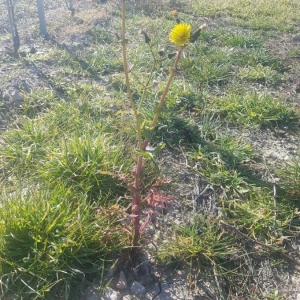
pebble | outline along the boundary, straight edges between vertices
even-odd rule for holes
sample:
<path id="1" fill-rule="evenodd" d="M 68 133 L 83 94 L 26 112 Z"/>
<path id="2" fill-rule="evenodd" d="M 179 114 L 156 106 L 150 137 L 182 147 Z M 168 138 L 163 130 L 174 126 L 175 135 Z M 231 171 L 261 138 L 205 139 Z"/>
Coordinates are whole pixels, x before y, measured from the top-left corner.
<path id="1" fill-rule="evenodd" d="M 141 294 L 145 292 L 145 287 L 138 282 L 136 281 L 134 281 L 130 289 L 132 294 L 136 295 Z"/>
<path id="2" fill-rule="evenodd" d="M 14 100 L 15 105 L 18 106 L 20 105 L 22 100 L 23 100 L 23 96 L 19 93 L 16 91 L 14 93 L 13 91 L 11 95 L 13 102 Z"/>
<path id="3" fill-rule="evenodd" d="M 122 295 L 117 291 L 113 290 L 113 289 L 109 287 L 105 289 L 101 298 L 101 300 L 120 300 L 122 299 Z"/>
<path id="4" fill-rule="evenodd" d="M 299 280 L 297 276 L 292 276 L 291 278 L 291 282 L 294 284 L 299 284 Z"/>
<path id="5" fill-rule="evenodd" d="M 5 92 L 3 95 L 3 99 L 6 101 L 10 101 L 11 97 L 10 97 L 9 93 Z"/>
<path id="6" fill-rule="evenodd" d="M 110 104 L 109 109 L 114 112 L 118 112 L 120 109 L 121 111 L 120 107 L 113 104 Z"/>
<path id="7" fill-rule="evenodd" d="M 109 277 L 113 277 L 115 273 L 117 270 L 119 262 L 118 258 L 112 265 L 109 270 L 107 276 Z"/>
<path id="8" fill-rule="evenodd" d="M 83 298 L 83 300 L 98 300 L 100 299 L 98 290 L 92 289 L 94 288 L 89 288 L 85 294 Z"/>
<path id="9" fill-rule="evenodd" d="M 31 91 L 31 87 L 29 85 L 26 80 L 22 80 L 21 86 L 21 90 L 22 89 L 27 92 L 30 92 Z"/>
<path id="10" fill-rule="evenodd" d="M 177 270 L 177 274 L 180 276 L 186 275 L 186 272 L 181 270 Z"/>
<path id="11" fill-rule="evenodd" d="M 295 299 L 300 300 L 300 294 L 297 294 L 297 298 Z"/>
<path id="12" fill-rule="evenodd" d="M 299 42 L 300 40 L 300 36 L 298 35 L 297 35 L 293 37 L 293 41 Z M 297 300 L 298 300 L 298 299 L 297 298 Z"/>
<path id="13" fill-rule="evenodd" d="M 16 89 L 20 88 L 19 87 L 18 82 L 16 79 L 12 79 L 11 81 L 11 85 Z"/>
<path id="14" fill-rule="evenodd" d="M 116 288 L 120 290 L 125 290 L 127 287 L 127 283 L 124 272 L 122 271 L 121 271 L 119 276 L 119 280 L 116 285 Z"/>

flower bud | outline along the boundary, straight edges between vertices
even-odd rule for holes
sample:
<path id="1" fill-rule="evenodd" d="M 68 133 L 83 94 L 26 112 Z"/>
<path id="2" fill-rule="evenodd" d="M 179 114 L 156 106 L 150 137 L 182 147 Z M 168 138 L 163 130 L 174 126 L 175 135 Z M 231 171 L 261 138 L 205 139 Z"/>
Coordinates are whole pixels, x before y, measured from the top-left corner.
<path id="1" fill-rule="evenodd" d="M 169 53 L 168 56 L 169 59 L 173 58 L 177 53 L 175 52 L 173 53 Z"/>
<path id="2" fill-rule="evenodd" d="M 162 50 L 159 50 L 158 54 L 161 56 L 164 56 L 165 52 L 164 53 L 164 49 L 160 49 Z"/>
<path id="3" fill-rule="evenodd" d="M 140 33 L 141 34 L 143 34 L 145 39 L 145 43 L 147 43 L 147 44 L 151 42 L 151 40 L 148 35 L 143 29 Z"/>
<path id="4" fill-rule="evenodd" d="M 176 18 L 178 16 L 178 12 L 175 10 L 174 9 L 171 13 L 172 16 Z"/>
<path id="5" fill-rule="evenodd" d="M 208 25 L 204 24 L 200 26 L 196 31 L 191 33 L 190 42 L 193 43 L 198 39 L 201 33 L 201 31 L 206 29 L 208 27 L 206 26 Z"/>
<path id="6" fill-rule="evenodd" d="M 152 87 L 156 93 L 158 90 L 158 81 L 154 80 L 153 79 L 152 86 Z"/>
<path id="7" fill-rule="evenodd" d="M 175 20 L 177 23 L 178 24 L 181 22 L 179 17 L 178 16 L 178 12 L 175 10 L 174 9 L 171 13 L 171 14 L 175 19 Z"/>

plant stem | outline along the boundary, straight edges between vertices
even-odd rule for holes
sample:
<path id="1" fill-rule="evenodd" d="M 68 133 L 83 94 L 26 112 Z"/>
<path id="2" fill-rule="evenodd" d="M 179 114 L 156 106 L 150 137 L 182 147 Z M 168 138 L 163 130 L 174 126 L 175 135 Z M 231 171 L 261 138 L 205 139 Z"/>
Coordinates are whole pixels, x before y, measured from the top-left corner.
<path id="1" fill-rule="evenodd" d="M 153 119 L 150 127 L 151 129 L 151 133 L 152 133 L 158 120 L 162 108 L 166 101 L 166 97 L 171 83 L 174 77 L 176 69 L 177 69 L 178 63 L 183 50 L 183 47 L 180 47 L 178 52 L 177 53 L 173 68 L 170 71 L 169 77 L 167 83 L 161 96 L 160 101 Z M 141 149 L 144 151 L 145 151 L 149 141 L 144 139 L 143 144 Z"/>
<path id="2" fill-rule="evenodd" d="M 156 124 L 162 108 L 166 100 L 166 96 L 168 92 L 168 90 L 175 74 L 182 51 L 183 47 L 180 47 L 176 57 L 174 65 L 170 72 L 169 77 L 169 78 L 166 85 L 162 95 L 161 96 L 159 104 L 155 115 L 151 124 L 151 130 L 153 130 Z"/>
<path id="3" fill-rule="evenodd" d="M 143 166 L 143 158 L 140 154 L 137 159 L 134 188 L 136 188 L 135 189 L 132 196 L 132 205 L 133 223 L 134 228 L 133 241 L 133 246 L 138 246 L 139 241 L 140 237 L 140 220 L 141 212 L 140 185 L 140 178 L 141 170 Z"/>
<path id="4" fill-rule="evenodd" d="M 140 204 L 141 206 L 140 195 L 140 178 L 141 170 L 143 166 L 143 159 L 141 155 L 138 155 L 137 162 L 135 168 L 135 174 L 134 189 L 132 193 L 132 216 L 133 214 L 132 220 L 134 229 L 133 232 L 133 246 L 138 246 L 139 241 L 140 237 L 140 219 L 141 211 Z M 130 87 L 129 74 L 128 70 L 128 66 L 126 54 L 125 24 L 125 0 L 122 0 L 122 46 L 124 69 L 125 77 L 128 97 L 129 97 L 131 107 L 134 113 L 136 121 L 136 128 L 138 140 L 138 145 L 140 150 L 142 150 L 143 145 L 141 132 L 140 117 L 140 111 L 136 109 L 133 99 L 132 93 Z"/>
<path id="5" fill-rule="evenodd" d="M 138 146 L 140 151 L 145 151 L 148 143 L 148 139 L 142 140 L 141 129 L 140 109 L 145 96 L 145 90 L 149 84 L 153 71 L 156 62 L 151 46 L 150 47 L 151 52 L 154 58 L 154 63 L 152 68 L 150 77 L 145 88 L 139 105 L 137 110 L 135 105 L 130 87 L 128 67 L 126 52 L 125 26 L 125 0 L 122 0 L 122 49 L 123 57 L 124 69 L 127 91 L 131 107 L 133 111 L 136 121 L 136 129 L 138 141 Z M 134 173 L 135 177 L 134 184 L 132 191 L 132 211 L 133 233 L 133 246 L 138 246 L 140 237 L 140 232 L 141 202 L 140 195 L 142 170 L 144 161 L 142 156 L 138 154 L 137 161 L 135 166 Z M 175 74 L 177 67 L 182 51 L 183 47 L 180 47 L 176 57 L 173 69 L 170 70 L 170 75 L 162 95 L 153 120 L 151 124 L 151 132 L 153 131 L 156 124 L 162 108 L 166 100 L 166 96 L 171 83 Z"/>
<path id="6" fill-rule="evenodd" d="M 129 75 L 126 51 L 125 27 L 125 0 L 122 0 L 122 42 L 122 46 L 123 60 L 125 77 L 127 90 L 128 98 L 129 96 L 130 105 L 134 113 L 136 121 L 136 126 L 138 141 L 139 149 L 142 149 L 142 138 L 141 134 L 140 117 L 140 113 L 136 108 L 133 99 L 132 93 L 130 87 Z"/>

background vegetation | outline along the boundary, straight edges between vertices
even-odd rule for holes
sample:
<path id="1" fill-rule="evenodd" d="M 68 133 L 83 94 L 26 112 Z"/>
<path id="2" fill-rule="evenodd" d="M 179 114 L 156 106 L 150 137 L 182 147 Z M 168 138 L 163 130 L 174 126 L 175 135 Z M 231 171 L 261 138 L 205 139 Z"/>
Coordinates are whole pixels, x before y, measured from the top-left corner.
<path id="1" fill-rule="evenodd" d="M 128 56 L 134 101 L 138 102 L 149 71 L 151 53 L 138 31 L 145 29 L 151 38 L 153 52 L 161 59 L 152 77 L 158 82 L 158 91 L 149 87 L 142 114 L 151 117 L 174 60 L 167 58 L 176 50 L 167 39 L 174 22 L 171 11 L 177 9 L 181 19 L 195 28 L 206 22 L 209 26 L 197 42 L 186 48 L 170 90 L 167 102 L 155 130 L 151 147 L 165 145 L 164 150 L 147 164 L 143 185 L 150 187 L 160 174 L 171 178 L 172 183 L 163 188 L 174 196 L 166 216 L 157 215 L 159 237 L 155 239 L 146 231 L 143 237 L 144 251 L 151 252 L 157 264 L 189 269 L 191 283 L 205 277 L 214 282 L 213 289 L 215 299 L 274 299 L 289 299 L 284 289 L 270 280 L 269 288 L 265 288 L 262 276 L 266 261 L 276 271 L 286 264 L 297 266 L 300 260 L 294 247 L 299 231 L 299 154 L 298 149 L 300 112 L 297 88 L 299 72 L 299 46 L 294 38 L 299 30 L 299 3 L 295 1 L 239 0 L 218 1 L 152 1 L 127 1 Z M 134 122 L 126 94 L 119 37 L 121 25 L 119 2 L 81 4 L 73 17 L 65 8 L 54 11 L 59 18 L 48 25 L 50 39 L 44 40 L 38 37 L 38 30 L 35 26 L 26 45 L 27 29 L 22 26 L 25 1 L 17 1 L 16 16 L 23 42 L 17 58 L 1 53 L 1 64 L 7 71 L 0 76 L 4 88 L 14 78 L 27 78 L 31 90 L 20 87 L 23 98 L 22 104 L 1 100 L 1 112 L 3 116 L 0 146 L 1 193 L 0 214 L 0 297 L 14 296 L 18 299 L 77 299 L 84 288 L 97 279 L 100 283 L 110 264 L 131 245 L 129 219 L 127 213 L 129 192 L 122 178 L 131 175 L 136 144 Z M 1 30 L 0 41 L 4 46 L 9 40 L 9 34 Z M 149 240 L 157 246 L 156 252 L 147 247 Z M 27 47 L 34 45 L 37 51 L 31 54 Z"/>

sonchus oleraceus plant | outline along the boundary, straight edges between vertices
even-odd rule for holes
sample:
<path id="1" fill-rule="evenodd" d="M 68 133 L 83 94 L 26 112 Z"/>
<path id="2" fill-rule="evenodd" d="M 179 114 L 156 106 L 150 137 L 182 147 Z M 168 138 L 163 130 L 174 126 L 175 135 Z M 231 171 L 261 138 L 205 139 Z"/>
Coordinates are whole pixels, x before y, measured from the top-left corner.
<path id="1" fill-rule="evenodd" d="M 137 148 L 134 165 L 132 172 L 132 179 L 126 183 L 131 193 L 131 214 L 127 216 L 131 219 L 133 227 L 132 232 L 132 242 L 133 246 L 139 246 L 140 236 L 149 222 L 152 214 L 155 213 L 155 208 L 162 207 L 173 196 L 166 196 L 159 192 L 158 186 L 165 182 L 165 180 L 160 180 L 150 188 L 145 197 L 142 197 L 142 182 L 145 170 L 145 163 L 149 157 L 149 153 L 147 151 L 147 147 L 152 137 L 156 125 L 167 98 L 168 92 L 173 79 L 176 73 L 181 56 L 185 47 L 194 42 L 198 39 L 203 29 L 206 29 L 206 24 L 201 25 L 196 31 L 192 32 L 190 24 L 184 23 L 179 19 L 177 11 L 173 11 L 172 14 L 176 22 L 169 35 L 169 39 L 177 48 L 177 53 L 168 55 L 169 58 L 174 57 L 174 62 L 173 67 L 169 69 L 169 73 L 168 78 L 154 112 L 154 116 L 152 120 L 148 120 L 142 115 L 141 110 L 147 89 L 152 77 L 154 68 L 152 68 L 147 82 L 142 93 L 139 103 L 135 104 L 130 84 L 129 71 L 127 59 L 127 45 L 130 41 L 126 40 L 126 30 L 125 23 L 126 19 L 125 0 L 122 0 L 122 26 L 121 39 L 123 59 L 124 70 L 127 92 L 128 97 L 135 121 L 135 127 L 137 139 Z M 150 51 L 153 57 L 153 67 L 159 61 L 156 57 L 152 48 L 150 36 L 144 31 L 140 31 L 144 36 L 146 44 L 150 47 Z M 153 210 L 148 211 L 148 215 L 145 220 L 141 222 L 142 211 L 145 203 L 153 207 Z M 153 88 L 157 87 L 157 82 L 153 81 Z M 162 56 L 163 52 L 158 54 Z"/>

